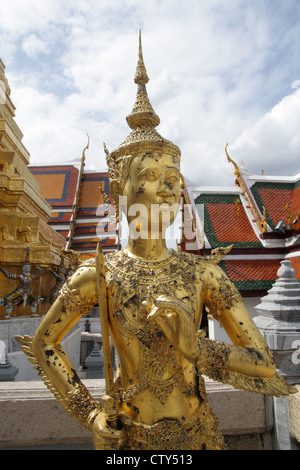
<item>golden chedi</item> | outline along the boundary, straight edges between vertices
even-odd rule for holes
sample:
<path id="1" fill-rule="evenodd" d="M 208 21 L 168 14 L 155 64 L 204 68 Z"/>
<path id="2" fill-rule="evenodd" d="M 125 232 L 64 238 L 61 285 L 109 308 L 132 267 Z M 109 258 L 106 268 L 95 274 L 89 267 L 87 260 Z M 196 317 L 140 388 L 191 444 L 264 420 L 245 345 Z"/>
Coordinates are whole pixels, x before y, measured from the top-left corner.
<path id="1" fill-rule="evenodd" d="M 5 72 L 4 65 L 0 58 L 0 269 L 0 319 L 18 316 L 45 313 L 49 307 L 45 302 L 41 304 L 41 300 L 49 294 L 49 289 L 55 285 L 55 278 L 47 272 L 48 268 L 56 269 L 60 261 L 59 252 L 64 246 L 65 240 L 47 224 L 51 217 L 51 208 L 39 193 L 39 184 L 28 168 L 30 156 L 22 141 L 23 135 L 15 120 L 15 107 L 10 98 L 11 92 Z M 42 276 L 40 271 L 44 269 Z"/>
<path id="2" fill-rule="evenodd" d="M 237 290 L 218 266 L 218 262 L 227 251 L 216 253 L 209 259 L 167 248 L 164 235 L 166 212 L 172 224 L 180 201 L 180 151 L 177 146 L 160 136 L 155 129 L 159 120 L 148 99 L 145 86 L 148 81 L 140 44 L 138 64 L 135 80 L 138 86 L 137 98 L 132 112 L 127 119 L 132 131 L 122 144 L 111 153 L 106 149 L 107 159 L 111 177 L 111 189 L 115 199 L 122 198 L 121 206 L 129 223 L 129 236 L 127 248 L 103 257 L 99 249 L 96 258 L 82 265 L 66 283 L 33 338 L 29 337 L 17 338 L 42 377 L 66 410 L 92 434 L 95 449 L 158 450 L 226 449 L 226 445 L 218 427 L 218 423 L 208 403 L 202 374 L 241 389 L 272 395 L 286 395 L 296 390 L 277 374 L 272 355 L 249 315 Z M 98 302 L 99 306 L 103 339 L 103 352 L 106 362 L 106 393 L 101 404 L 94 399 L 82 383 L 61 347 L 61 340 L 69 329 Z M 204 332 L 198 330 L 204 306 L 220 323 L 233 341 L 231 345 L 206 338 Z M 109 333 L 117 351 L 120 363 L 116 377 L 112 377 L 112 366 L 109 360 Z"/>

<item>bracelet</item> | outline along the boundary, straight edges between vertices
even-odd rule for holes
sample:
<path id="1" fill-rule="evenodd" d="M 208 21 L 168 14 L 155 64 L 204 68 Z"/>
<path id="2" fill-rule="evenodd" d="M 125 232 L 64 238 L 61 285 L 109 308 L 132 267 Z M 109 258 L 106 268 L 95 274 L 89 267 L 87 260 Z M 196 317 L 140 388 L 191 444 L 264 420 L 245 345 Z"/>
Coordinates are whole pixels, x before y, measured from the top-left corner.
<path id="1" fill-rule="evenodd" d="M 70 416 L 76 420 L 80 424 L 85 428 L 90 431 L 92 427 L 94 421 L 96 417 L 102 409 L 100 402 L 94 400 L 89 392 L 81 382 L 76 387 L 75 391 L 69 392 L 67 397 L 64 401 L 64 407 Z"/>

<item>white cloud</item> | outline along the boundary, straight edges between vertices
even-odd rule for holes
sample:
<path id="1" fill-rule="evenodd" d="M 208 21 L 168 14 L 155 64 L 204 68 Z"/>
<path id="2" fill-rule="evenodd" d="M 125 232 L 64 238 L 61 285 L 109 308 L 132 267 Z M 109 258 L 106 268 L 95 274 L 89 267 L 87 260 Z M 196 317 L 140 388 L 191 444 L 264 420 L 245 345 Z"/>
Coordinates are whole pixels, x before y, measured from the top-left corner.
<path id="1" fill-rule="evenodd" d="M 33 31 L 40 31 L 45 29 L 50 22 L 54 21 L 58 21 L 59 17 L 63 17 L 65 9 L 62 2 L 59 0 L 9 0 L 9 1 L 1 3 L 1 9 L 0 26 L 2 30 L 11 34 L 16 38 L 23 34 Z"/>
<path id="2" fill-rule="evenodd" d="M 40 53 L 44 53 L 47 52 L 48 48 L 46 41 L 43 40 L 39 38 L 34 34 L 31 34 L 31 35 L 25 38 L 22 43 L 22 48 L 26 54 L 30 57 L 35 57 L 39 55 Z"/>
<path id="3" fill-rule="evenodd" d="M 293 80 L 292 87 L 293 88 L 295 88 L 293 89 L 300 87 L 300 80 L 295 80 L 294 82 Z"/>
<path id="4" fill-rule="evenodd" d="M 288 165 L 280 166 L 284 156 L 294 161 L 300 150 L 297 127 L 299 104 L 295 91 L 300 73 L 299 61 L 300 43 L 297 39 L 299 2 L 295 0 L 254 2 L 249 0 L 186 0 L 154 0 L 150 2 L 109 0 L 98 2 L 76 0 L 62 1 L 12 0 L 3 4 L 0 21 L 5 64 L 12 92 L 11 97 L 17 108 L 16 119 L 24 135 L 24 142 L 31 154 L 31 162 L 73 159 L 79 155 L 86 142 L 86 132 L 90 133 L 91 143 L 87 156 L 87 167 L 102 168 L 105 164 L 102 141 L 111 149 L 120 144 L 129 132 L 125 117 L 131 110 L 135 98 L 136 88 L 133 79 L 137 58 L 138 29 L 142 28 L 144 57 L 149 76 L 148 93 L 154 108 L 162 120 L 158 130 L 163 136 L 174 141 L 182 149 L 182 166 L 187 178 L 198 184 L 233 184 L 233 174 L 231 166 L 227 164 L 224 148 L 227 141 L 238 161 L 241 157 L 252 172 L 259 172 L 262 165 L 271 172 L 286 170 Z M 255 141 L 255 149 L 250 141 Z"/>
<path id="5" fill-rule="evenodd" d="M 72 161 L 80 156 L 83 148 L 85 147 L 87 140 L 86 134 L 88 133 L 91 138 L 90 148 L 87 155 L 91 162 L 95 162 L 98 169 L 104 169 L 106 166 L 102 143 L 99 139 L 99 135 L 102 128 L 104 133 L 106 126 L 111 134 L 113 131 L 108 123 L 100 123 L 92 119 L 81 120 L 81 115 L 80 96 L 73 95 L 61 100 L 53 94 L 47 93 L 43 94 L 27 86 L 18 88 L 16 96 L 17 101 L 22 104 L 16 120 L 19 125 L 19 121 L 23 123 L 22 130 L 24 134 L 23 142 L 31 154 L 30 164 L 34 165 L 36 163 L 47 162 L 51 163 L 56 162 Z"/>
<path id="6" fill-rule="evenodd" d="M 232 148 L 232 155 L 239 156 L 251 172 L 255 173 L 259 173 L 263 166 L 265 173 L 270 174 L 294 175 L 300 172 L 300 89 L 297 89 L 295 92 L 285 97 L 250 128 L 244 131 L 236 140 Z"/>

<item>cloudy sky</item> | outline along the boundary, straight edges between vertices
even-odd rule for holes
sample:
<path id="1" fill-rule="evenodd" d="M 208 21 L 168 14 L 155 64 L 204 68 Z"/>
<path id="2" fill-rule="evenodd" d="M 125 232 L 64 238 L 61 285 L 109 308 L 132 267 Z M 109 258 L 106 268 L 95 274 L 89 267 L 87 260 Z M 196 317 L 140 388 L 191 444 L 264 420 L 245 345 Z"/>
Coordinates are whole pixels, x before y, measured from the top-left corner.
<path id="1" fill-rule="evenodd" d="M 136 87 L 133 81 L 137 60 L 138 32 L 141 27 L 144 58 L 150 81 L 147 86 L 150 100 L 161 121 L 158 131 L 161 135 L 177 144 L 182 150 L 182 169 L 185 176 L 197 185 L 234 185 L 233 168 L 227 161 L 224 148 L 228 141 L 230 155 L 238 163 L 242 160 L 250 172 L 258 174 L 291 175 L 300 174 L 300 0 L 67 0 L 10 0 L 1 3 L 0 18 L 0 55 L 6 67 L 6 72 L 12 92 L 11 98 L 17 109 L 16 120 L 24 135 L 23 142 L 31 155 L 31 164 L 42 162 L 67 162 L 79 157 L 87 141 L 87 133 L 91 140 L 86 162 L 86 169 L 106 169 L 103 141 L 111 151 L 130 133 L 124 117 L 130 113 L 135 99 Z"/>

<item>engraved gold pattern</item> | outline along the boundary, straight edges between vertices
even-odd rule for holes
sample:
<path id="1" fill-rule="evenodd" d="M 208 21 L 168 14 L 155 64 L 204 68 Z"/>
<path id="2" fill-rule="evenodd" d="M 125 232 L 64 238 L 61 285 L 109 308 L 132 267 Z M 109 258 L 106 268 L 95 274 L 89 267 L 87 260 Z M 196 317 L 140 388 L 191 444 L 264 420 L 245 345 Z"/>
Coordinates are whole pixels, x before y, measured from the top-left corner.
<path id="1" fill-rule="evenodd" d="M 218 428 L 218 421 L 207 402 L 204 402 L 198 414 L 187 420 L 182 420 L 166 419 L 153 425 L 149 426 L 124 419 L 124 424 L 127 431 L 127 442 L 124 448 L 130 450 L 204 450 L 226 450 L 227 448 L 225 441 Z"/>

